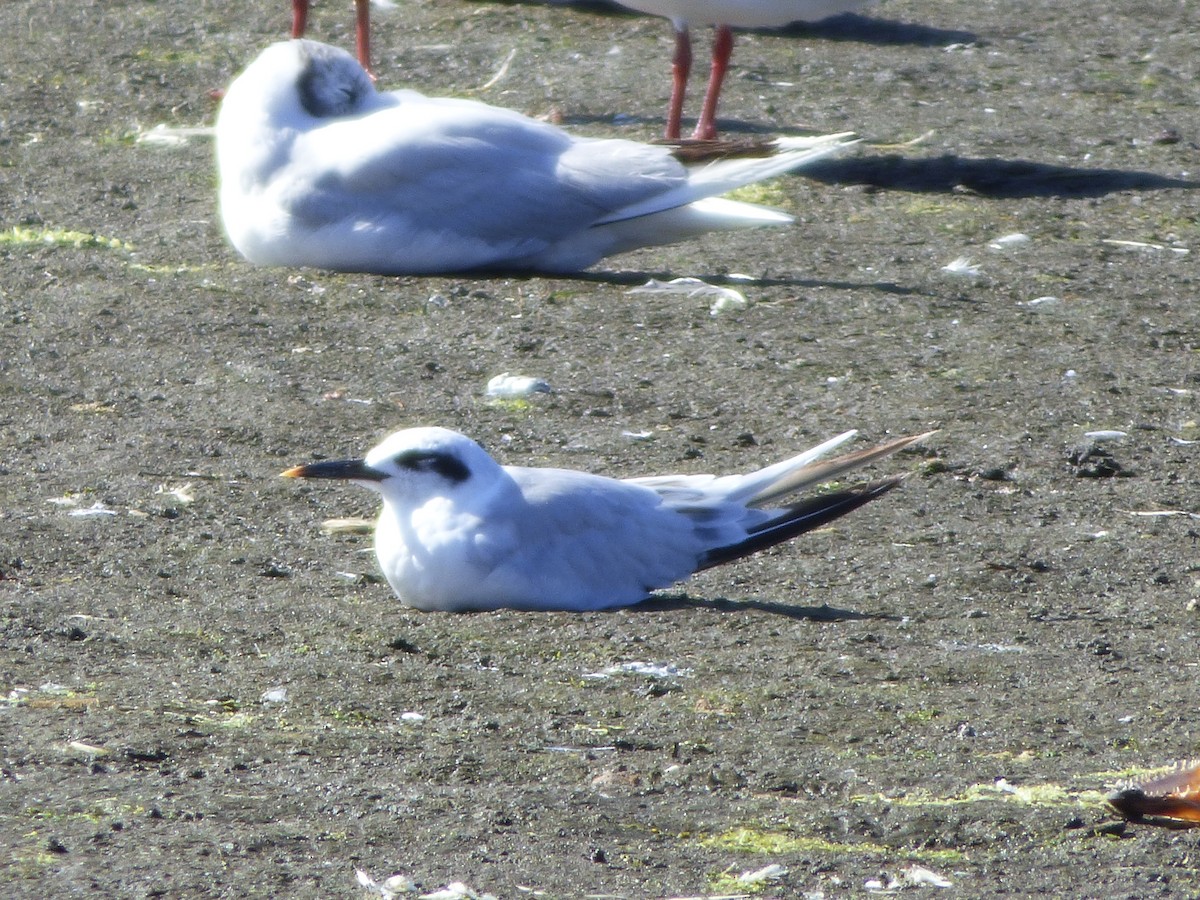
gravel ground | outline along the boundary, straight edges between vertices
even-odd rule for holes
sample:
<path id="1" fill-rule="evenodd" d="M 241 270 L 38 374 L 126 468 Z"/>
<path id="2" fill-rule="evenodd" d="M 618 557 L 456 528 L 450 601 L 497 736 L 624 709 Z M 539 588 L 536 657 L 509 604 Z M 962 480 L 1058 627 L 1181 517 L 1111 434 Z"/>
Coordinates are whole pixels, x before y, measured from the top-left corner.
<path id="1" fill-rule="evenodd" d="M 497 897 L 862 896 L 875 887 L 918 896 L 1196 897 L 1200 874 L 1198 832 L 1120 823 L 1102 801 L 1120 779 L 1198 754 L 1200 306 L 1197 301 L 1200 12 L 1193 3 L 891 1 L 824 27 L 740 35 L 720 121 L 727 134 L 857 130 L 866 140 L 856 152 L 764 189 L 765 200 L 797 215 L 794 228 L 723 236 L 616 258 L 581 278 L 393 278 L 251 268 L 226 246 L 217 221 L 211 139 L 150 142 L 155 125 L 184 130 L 212 124 L 216 90 L 289 25 L 286 3 L 7 1 L 0 5 L 0 396 L 0 688 L 0 892 L 9 897 L 364 897 L 355 868 L 381 879 L 399 870 L 426 893 L 458 880 Z M 422 614 L 401 607 L 378 577 L 367 536 L 323 534 L 323 519 L 374 513 L 366 491 L 276 478 L 285 465 L 360 452 L 395 427 L 437 423 L 472 434 L 506 463 L 569 466 L 613 475 L 748 470 L 854 426 L 864 442 L 938 428 L 927 444 L 872 471 L 914 473 L 900 489 L 830 528 L 736 565 L 715 569 L 636 609 L 597 614 Z M 472 97 L 561 120 L 580 133 L 654 138 L 668 95 L 668 24 L 593 8 L 407 0 L 375 32 L 381 85 Z M 749 306 L 713 317 L 704 297 L 626 293 L 652 276 L 723 280 L 740 271 Z M 556 389 L 525 404 L 490 404 L 483 386 L 503 371 L 543 377 Z M 311 36 L 350 46 L 349 3 L 316 5 Z M 740 883 L 737 876 L 776 865 L 775 878 Z M 945 270 L 966 256 L 978 271 Z"/>

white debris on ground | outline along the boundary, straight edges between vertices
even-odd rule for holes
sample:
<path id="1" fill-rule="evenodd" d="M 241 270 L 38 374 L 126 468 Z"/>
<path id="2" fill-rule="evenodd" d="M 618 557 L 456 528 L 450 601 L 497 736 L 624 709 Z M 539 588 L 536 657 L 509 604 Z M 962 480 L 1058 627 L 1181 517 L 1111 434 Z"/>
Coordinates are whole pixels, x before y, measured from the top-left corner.
<path id="1" fill-rule="evenodd" d="M 212 138 L 215 133 L 215 128 L 211 126 L 191 127 L 174 127 L 161 123 L 147 130 L 139 132 L 134 142 L 167 147 L 178 147 L 186 144 L 193 138 Z"/>
<path id="2" fill-rule="evenodd" d="M 265 690 L 260 696 L 260 702 L 265 705 L 286 703 L 288 698 L 288 692 L 286 687 L 281 686 Z"/>
<path id="3" fill-rule="evenodd" d="M 627 290 L 626 294 L 655 293 L 684 294 L 689 298 L 701 296 L 709 296 L 714 298 L 710 307 L 710 315 L 716 316 L 729 311 L 744 309 L 748 304 L 746 297 L 740 292 L 734 289 L 710 284 L 694 277 L 680 277 L 667 282 L 652 278 L 644 285 Z"/>
<path id="4" fill-rule="evenodd" d="M 355 869 L 357 883 L 369 892 L 386 900 L 394 900 L 398 895 L 414 893 L 417 889 L 415 883 L 405 875 L 398 873 L 388 877 L 381 882 L 377 882 L 367 873 L 360 869 Z"/>
<path id="5" fill-rule="evenodd" d="M 511 65 L 517 54 L 517 48 L 512 48 L 502 62 L 494 75 L 477 89 L 478 92 L 486 91 L 493 87 L 501 81 L 507 76 Z"/>
<path id="6" fill-rule="evenodd" d="M 1195 520 L 1200 520 L 1200 513 L 1196 513 L 1183 510 L 1166 509 L 1163 510 L 1128 511 L 1129 515 L 1137 517 L 1156 518 L 1184 517 Z"/>
<path id="7" fill-rule="evenodd" d="M 1057 306 L 1062 302 L 1061 298 L 1051 295 L 1045 295 L 1024 302 L 1018 301 L 1017 305 L 1032 308 L 1048 308 Z"/>
<path id="8" fill-rule="evenodd" d="M 110 517 L 119 515 L 117 511 L 107 507 L 102 501 L 95 501 L 90 507 L 79 507 L 80 495 L 67 494 L 62 496 L 47 498 L 46 502 L 69 510 L 68 515 L 75 517 Z"/>
<path id="9" fill-rule="evenodd" d="M 156 487 L 154 491 L 154 495 L 163 495 L 172 498 L 182 504 L 189 504 L 195 501 L 195 497 L 192 491 L 192 483 L 188 482 L 181 485 L 173 487 L 165 484 L 161 484 Z"/>
<path id="10" fill-rule="evenodd" d="M 102 501 L 97 500 L 87 507 L 80 506 L 81 494 L 68 494 L 62 496 L 47 498 L 45 502 L 67 509 L 69 516 L 80 518 L 105 517 L 115 517 L 121 514 L 120 511 L 109 507 Z M 153 491 L 154 496 L 167 498 L 181 505 L 191 504 L 196 500 L 192 490 L 193 486 L 190 481 L 180 485 L 158 484 Z M 147 514 L 135 508 L 125 510 L 128 515 L 143 517 Z"/>
<path id="11" fill-rule="evenodd" d="M 362 517 L 340 517 L 323 520 L 320 526 L 322 532 L 329 535 L 342 534 L 371 534 L 374 530 L 376 520 Z"/>
<path id="12" fill-rule="evenodd" d="M 1030 243 L 1032 240 L 1029 235 L 1019 232 L 1015 232 L 996 238 L 988 243 L 988 248 L 994 250 L 1009 250 Z"/>
<path id="13" fill-rule="evenodd" d="M 979 277 L 982 273 L 981 267 L 977 265 L 967 256 L 960 256 L 941 268 L 941 271 L 957 277 L 967 277 L 972 278 Z"/>
<path id="14" fill-rule="evenodd" d="M 481 893 L 476 891 L 469 886 L 462 882 L 452 882 L 440 890 L 418 895 L 418 900 L 497 900 L 496 896 L 488 892 Z"/>
<path id="15" fill-rule="evenodd" d="M 755 886 L 762 885 L 768 882 L 781 881 L 787 874 L 789 869 L 779 864 L 771 864 L 759 869 L 744 872 L 735 879 L 738 883 L 747 886 Z"/>
<path id="16" fill-rule="evenodd" d="M 902 871 L 901 875 L 905 882 L 914 886 L 929 886 L 941 888 L 952 887 L 953 881 L 925 867 L 917 865 L 913 865 Z"/>
<path id="17" fill-rule="evenodd" d="M 552 389 L 549 383 L 544 380 L 528 376 L 512 375 L 507 371 L 490 379 L 487 384 L 486 391 L 487 396 L 498 399 L 518 399 L 527 398 L 537 393 L 551 393 Z"/>
<path id="18" fill-rule="evenodd" d="M 372 895 L 381 897 L 385 900 L 392 900 L 403 895 L 408 896 L 415 895 L 417 900 L 497 900 L 494 894 L 483 892 L 478 892 L 463 882 L 453 882 L 440 889 L 431 892 L 418 894 L 420 888 L 410 877 L 402 873 L 396 873 L 380 881 L 376 881 L 372 876 L 363 870 L 355 868 L 355 876 L 358 884 Z"/>
<path id="19" fill-rule="evenodd" d="M 1181 256 L 1190 254 L 1190 249 L 1179 247 L 1171 247 L 1160 244 L 1138 241 L 1111 239 L 1104 239 L 1102 243 L 1111 246 L 1127 250 L 1150 253 L 1169 252 Z"/>
<path id="20" fill-rule="evenodd" d="M 582 677 L 590 679 L 606 679 L 615 675 L 628 674 L 654 678 L 687 677 L 691 676 L 691 670 L 680 668 L 672 664 L 661 664 L 636 661 L 613 664 L 597 672 L 584 673 Z"/>
<path id="21" fill-rule="evenodd" d="M 111 751 L 104 747 L 77 740 L 72 740 L 65 745 L 66 749 L 71 752 L 90 758 L 110 755 Z"/>
<path id="22" fill-rule="evenodd" d="M 107 507 L 100 501 L 96 501 L 92 506 L 85 508 L 79 508 L 73 509 L 67 514 L 73 517 L 110 517 L 118 515 L 117 511 L 111 509 Z"/>
<path id="23" fill-rule="evenodd" d="M 953 886 L 953 881 L 923 866 L 914 864 L 902 870 L 896 876 L 882 876 L 878 878 L 868 879 L 864 884 L 865 889 L 872 893 L 894 893 L 906 888 L 915 887 L 928 887 L 947 888 Z"/>

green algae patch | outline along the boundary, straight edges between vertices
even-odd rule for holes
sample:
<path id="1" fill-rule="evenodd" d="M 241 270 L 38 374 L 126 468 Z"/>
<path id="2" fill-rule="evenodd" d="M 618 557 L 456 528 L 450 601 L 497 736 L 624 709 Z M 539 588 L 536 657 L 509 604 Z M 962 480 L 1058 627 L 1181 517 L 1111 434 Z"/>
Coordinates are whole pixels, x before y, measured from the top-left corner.
<path id="1" fill-rule="evenodd" d="M 743 853 L 750 853 L 775 856 L 781 854 L 802 852 L 832 854 L 861 853 L 880 854 L 888 852 L 885 848 L 875 845 L 856 845 L 826 841 L 822 839 L 806 837 L 787 832 L 762 830 L 749 827 L 737 827 L 718 834 L 708 836 L 700 839 L 699 844 L 708 849 L 715 849 Z"/>
<path id="2" fill-rule="evenodd" d="M 1104 793 L 1097 790 L 1072 791 L 1060 785 L 1052 783 L 1018 786 L 1002 783 L 973 784 L 960 794 L 947 796 L 939 796 L 920 791 L 914 791 L 898 796 L 890 796 L 885 794 L 855 795 L 850 801 L 857 803 L 883 803 L 900 807 L 940 807 L 962 805 L 980 802 L 1003 802 L 1035 807 L 1052 808 L 1083 806 L 1103 806 Z"/>
<path id="3" fill-rule="evenodd" d="M 132 245 L 117 238 L 100 235 L 90 232 L 51 228 L 28 228 L 15 226 L 5 231 L 0 232 L 0 246 L 21 247 L 44 246 L 69 246 L 77 249 L 86 248 L 117 249 L 129 251 L 133 249 Z"/>
<path id="4" fill-rule="evenodd" d="M 764 182 L 759 182 L 737 188 L 722 195 L 727 199 L 748 203 L 776 208 L 786 207 L 789 203 L 789 197 L 779 179 L 771 179 Z"/>
<path id="5" fill-rule="evenodd" d="M 965 859 L 965 854 L 955 850 L 928 850 L 914 851 L 894 848 L 869 842 L 851 844 L 804 836 L 792 832 L 765 830 L 742 826 L 701 838 L 698 843 L 707 849 L 775 856 L 792 853 L 801 853 L 836 856 L 857 855 L 912 859 L 928 862 L 959 862 Z"/>

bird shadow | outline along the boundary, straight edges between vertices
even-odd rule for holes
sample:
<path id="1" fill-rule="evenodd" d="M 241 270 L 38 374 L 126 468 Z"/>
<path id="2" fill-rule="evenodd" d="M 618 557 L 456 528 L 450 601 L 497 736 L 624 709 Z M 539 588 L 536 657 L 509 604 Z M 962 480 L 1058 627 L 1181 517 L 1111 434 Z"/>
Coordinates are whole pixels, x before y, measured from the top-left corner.
<path id="1" fill-rule="evenodd" d="M 797 22 L 773 31 L 786 35 L 800 37 L 815 37 L 823 40 L 865 43 L 881 46 L 898 46 L 941 47 L 954 44 L 979 44 L 984 43 L 977 34 L 966 30 L 940 28 L 919 24 L 878 18 L 852 13 L 843 13 L 815 23 Z"/>
<path id="2" fill-rule="evenodd" d="M 879 613 L 865 613 L 834 607 L 824 604 L 817 606 L 794 605 L 770 600 L 732 600 L 725 598 L 705 598 L 693 597 L 686 594 L 655 595 L 633 606 L 622 608 L 628 611 L 649 612 L 677 611 L 684 609 L 697 609 L 725 613 L 761 612 L 795 620 L 826 622 L 859 621 L 896 621 L 901 617 Z"/>
<path id="3" fill-rule="evenodd" d="M 880 45 L 903 45 L 937 47 L 952 44 L 980 43 L 978 36 L 971 32 L 957 29 L 947 29 L 844 12 L 817 22 L 797 22 L 778 28 L 739 28 L 738 31 L 779 34 L 805 38 L 812 37 L 834 41 L 848 41 Z M 498 5 L 520 6 L 525 5 L 567 7 L 595 15 L 616 18 L 645 18 L 646 14 L 621 6 L 613 0 L 503 0 L 490 0 Z"/>
<path id="4" fill-rule="evenodd" d="M 1124 191 L 1173 190 L 1197 190 L 1200 181 L 1180 179 L 1140 170 L 1079 168 L 1018 159 L 960 157 L 950 154 L 928 158 L 910 158 L 895 154 L 820 160 L 805 167 L 803 176 L 825 184 L 860 185 L 879 190 L 898 190 L 916 193 L 970 194 L 993 199 L 1049 198 L 1062 199 L 1097 198 Z M 922 294 L 920 290 L 890 282 L 833 281 L 785 276 L 767 276 L 751 279 L 721 273 L 696 276 L 709 285 L 800 288 L 863 289 L 899 296 Z M 672 273 L 625 270 L 594 270 L 556 276 L 577 281 L 635 287 L 653 280 L 667 281 L 676 276 Z M 477 277 L 545 277 L 545 273 L 518 270 L 490 269 L 473 272 Z"/>
<path id="5" fill-rule="evenodd" d="M 833 156 L 811 162 L 794 174 L 826 184 L 864 186 L 877 189 L 903 190 L 915 193 L 969 193 L 997 199 L 1042 198 L 1077 199 L 1094 198 L 1129 190 L 1194 190 L 1200 187 L 1200 181 L 1171 177 L 1148 171 L 1065 166 L 1028 160 L 997 157 L 966 157 L 950 154 L 931 157 L 910 157 L 896 153 L 864 154 Z M 764 139 L 777 135 L 777 131 L 762 123 L 722 119 L 721 126 L 724 133 Z M 615 124 L 612 116 L 569 116 L 567 122 L 574 125 Z M 662 123 L 661 116 L 624 120 L 621 124 Z"/>
<path id="6" fill-rule="evenodd" d="M 997 199 L 1042 198 L 1076 199 L 1101 197 L 1113 193 L 1134 190 L 1192 190 L 1200 188 L 1200 181 L 1181 179 L 1139 170 L 1083 168 L 1049 164 L 1020 159 L 962 157 L 950 154 L 927 158 L 912 158 L 894 154 L 819 160 L 803 169 L 804 176 L 826 184 L 858 184 L 880 189 L 902 190 L 917 193 L 969 193 Z"/>

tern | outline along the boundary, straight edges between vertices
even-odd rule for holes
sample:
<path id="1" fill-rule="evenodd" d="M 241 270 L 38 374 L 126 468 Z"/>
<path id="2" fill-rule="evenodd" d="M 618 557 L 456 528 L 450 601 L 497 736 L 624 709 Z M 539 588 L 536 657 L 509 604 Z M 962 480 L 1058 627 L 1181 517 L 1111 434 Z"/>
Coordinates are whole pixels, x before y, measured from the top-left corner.
<path id="1" fill-rule="evenodd" d="M 672 65 L 672 89 L 669 103 L 665 135 L 668 140 L 680 139 L 682 111 L 692 60 L 689 26 L 694 23 L 716 26 L 712 50 L 710 76 L 700 115 L 693 135 L 695 139 L 709 140 L 717 138 L 716 113 L 720 93 L 733 50 L 733 28 L 777 28 L 796 22 L 817 22 L 866 5 L 873 0 L 615 0 L 622 6 L 641 12 L 669 18 L 675 33 L 675 49 Z"/>
<path id="2" fill-rule="evenodd" d="M 421 610 L 460 611 L 504 609 L 585 611 L 627 606 L 700 570 L 730 562 L 822 526 L 887 493 L 903 481 L 902 475 L 794 499 L 798 492 L 895 453 L 928 435 L 912 435 L 822 462 L 820 458 L 857 434 L 849 430 L 799 455 L 751 473 L 725 476 L 677 474 L 621 480 L 574 470 L 499 465 L 475 440 L 441 427 L 418 427 L 395 432 L 361 458 L 316 462 L 292 467 L 281 473 L 284 477 L 349 480 L 378 492 L 384 501 L 374 536 L 377 561 L 400 602 Z"/>
<path id="3" fill-rule="evenodd" d="M 548 123 L 472 100 L 426 97 L 413 91 L 378 92 L 363 67 L 346 51 L 307 40 L 291 40 L 269 46 L 227 89 L 216 123 L 220 213 L 232 246 L 253 263 L 387 274 L 438 274 L 475 271 L 577 272 L 610 255 L 642 247 L 675 243 L 707 232 L 792 223 L 792 217 L 769 208 L 715 196 L 745 185 L 799 169 L 852 143 L 849 133 L 781 140 L 770 145 L 671 148 L 625 140 L 578 137 Z"/>

